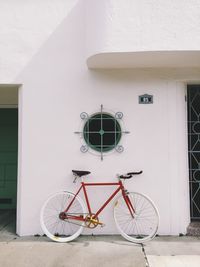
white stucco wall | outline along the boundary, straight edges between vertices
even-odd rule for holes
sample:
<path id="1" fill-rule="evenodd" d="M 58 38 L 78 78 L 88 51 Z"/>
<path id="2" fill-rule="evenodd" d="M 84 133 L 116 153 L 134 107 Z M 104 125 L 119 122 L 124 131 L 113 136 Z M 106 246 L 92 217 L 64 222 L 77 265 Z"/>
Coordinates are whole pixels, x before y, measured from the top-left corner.
<path id="1" fill-rule="evenodd" d="M 199 26 L 200 22 L 200 4 L 198 0 L 185 0 L 181 1 L 177 0 L 170 1 L 156 0 L 126 0 L 126 5 L 123 0 L 104 0 L 100 1 L 96 0 L 87 0 L 87 40 L 88 54 L 95 54 L 101 52 L 120 52 L 143 51 L 176 51 L 199 50 L 200 42 L 200 30 Z"/>
<path id="2" fill-rule="evenodd" d="M 43 0 L 39 1 L 25 0 L 1 0 L 0 3 L 0 72 L 0 79 L 1 83 L 8 83 L 13 82 L 16 77 L 31 59 L 37 53 L 40 48 L 48 39 L 55 30 L 77 4 L 78 0 Z"/>
<path id="3" fill-rule="evenodd" d="M 87 17 L 86 21 L 87 25 L 87 63 L 90 68 L 117 68 L 124 67 L 128 68 L 139 67 L 168 67 L 199 66 L 200 56 L 199 48 L 200 46 L 200 4 L 198 0 L 186 0 L 182 1 L 176 0 L 171 1 L 155 0 L 126 0 L 126 3 L 122 0 L 117 1 L 113 0 L 87 0 Z"/>
<path id="4" fill-rule="evenodd" d="M 7 51 L 5 46 L 0 52 L 4 67 L 0 73 L 0 83 L 4 82 L 22 84 L 19 100 L 20 124 L 18 195 L 17 234 L 24 235 L 42 233 L 39 222 L 40 209 L 47 196 L 59 190 L 73 188 L 71 170 L 76 169 L 90 170 L 92 174 L 85 181 L 115 181 L 115 174 L 128 171 L 143 170 L 143 174 L 127 183 L 127 188 L 131 191 L 140 191 L 150 196 L 156 204 L 160 213 L 160 234 L 175 234 L 184 233 L 189 222 L 189 196 L 187 166 L 187 143 L 185 89 L 188 82 L 199 81 L 199 69 L 156 69 L 104 70 L 98 71 L 88 70 L 86 63 L 87 56 L 85 44 L 86 38 L 85 15 L 84 17 L 85 1 L 46 1 L 38 3 L 30 1 L 27 5 L 21 0 L 22 7 L 27 8 L 21 15 L 24 27 L 18 19 L 12 15 L 17 13 L 18 7 L 14 6 L 7 11 L 13 23 L 4 25 L 6 32 L 12 29 L 15 21 L 16 36 L 23 36 L 24 40 L 16 39 L 10 43 L 10 36 L 5 37 L 5 45 L 11 52 Z M 124 136 L 122 143 L 125 149 L 122 154 L 114 153 L 102 161 L 89 153 L 84 154 L 80 152 L 81 141 L 78 135 L 74 134 L 80 127 L 80 113 L 84 111 L 90 114 L 99 110 L 101 103 L 106 109 L 123 112 L 126 129 L 130 131 L 129 135 Z M 112 216 L 112 208 L 108 207 L 101 219 L 107 225 L 102 229 L 97 227 L 93 233 L 117 233 Z M 145 93 L 154 94 L 154 105 L 138 105 L 138 96 Z M 99 194 L 95 191 L 91 195 L 95 200 L 95 207 L 100 203 L 100 198 L 113 190 L 108 189 Z M 32 14 L 31 8 L 38 11 L 37 22 Z M 46 21 L 42 21 L 42 9 L 46 10 Z M 24 58 L 17 54 L 19 47 Z M 31 43 L 29 49 L 25 49 L 27 42 Z M 42 22 L 41 29 L 38 21 Z"/>

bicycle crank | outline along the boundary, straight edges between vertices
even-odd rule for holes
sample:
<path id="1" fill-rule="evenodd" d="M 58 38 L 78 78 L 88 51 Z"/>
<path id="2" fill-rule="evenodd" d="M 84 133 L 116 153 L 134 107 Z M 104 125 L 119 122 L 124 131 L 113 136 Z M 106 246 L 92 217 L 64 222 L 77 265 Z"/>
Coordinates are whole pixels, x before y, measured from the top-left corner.
<path id="1" fill-rule="evenodd" d="M 88 214 L 85 219 L 85 223 L 86 227 L 90 228 L 94 228 L 98 226 L 99 225 L 101 225 L 103 228 L 104 224 L 99 221 L 98 217 L 95 217 L 95 214 Z"/>

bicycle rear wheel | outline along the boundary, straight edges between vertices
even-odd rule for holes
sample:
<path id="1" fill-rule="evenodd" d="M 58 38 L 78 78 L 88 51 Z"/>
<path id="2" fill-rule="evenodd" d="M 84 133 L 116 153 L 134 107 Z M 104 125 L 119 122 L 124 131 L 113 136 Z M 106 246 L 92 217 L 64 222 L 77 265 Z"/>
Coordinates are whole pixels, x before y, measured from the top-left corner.
<path id="1" fill-rule="evenodd" d="M 74 239 L 80 235 L 83 229 L 84 222 L 80 222 L 75 220 L 66 220 L 68 219 L 63 220 L 59 218 L 60 213 L 64 211 L 74 197 L 74 194 L 69 192 L 59 192 L 49 197 L 44 204 L 41 210 L 40 216 L 40 220 L 41 226 L 44 232 L 48 237 L 54 241 L 59 242 L 68 242 Z M 68 212 L 72 215 L 84 215 L 85 211 L 85 206 L 82 200 L 77 195 Z"/>
<path id="2" fill-rule="evenodd" d="M 121 235 L 126 239 L 132 242 L 137 243 L 141 243 L 149 241 L 155 236 L 158 229 L 159 221 L 159 217 L 157 209 L 151 200 L 147 197 L 140 193 L 130 192 L 128 196 L 133 207 L 135 211 L 132 217 L 123 196 L 121 196 L 116 200 L 114 208 L 114 217 L 116 225 Z"/>

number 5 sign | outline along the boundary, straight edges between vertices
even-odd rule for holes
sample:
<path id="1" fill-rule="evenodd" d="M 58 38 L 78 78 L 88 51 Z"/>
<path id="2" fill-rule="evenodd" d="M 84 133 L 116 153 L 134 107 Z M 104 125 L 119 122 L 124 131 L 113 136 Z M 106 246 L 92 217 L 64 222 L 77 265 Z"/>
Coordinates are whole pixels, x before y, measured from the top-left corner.
<path id="1" fill-rule="evenodd" d="M 139 98 L 139 104 L 153 104 L 153 95 L 143 94 L 145 95 L 140 95 Z"/>

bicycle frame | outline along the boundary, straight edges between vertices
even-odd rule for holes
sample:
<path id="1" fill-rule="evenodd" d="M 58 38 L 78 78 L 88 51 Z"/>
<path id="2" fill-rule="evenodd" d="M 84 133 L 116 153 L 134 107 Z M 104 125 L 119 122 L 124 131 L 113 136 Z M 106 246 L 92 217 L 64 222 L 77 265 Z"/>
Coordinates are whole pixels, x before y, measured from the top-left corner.
<path id="1" fill-rule="evenodd" d="M 121 180 L 118 181 L 120 182 L 112 183 L 89 183 L 81 182 L 81 185 L 79 189 L 69 204 L 66 208 L 62 213 L 62 219 L 71 219 L 79 221 L 85 221 L 85 220 L 84 216 L 78 215 L 80 216 L 67 214 L 67 213 L 74 201 L 76 197 L 80 192 L 83 188 L 83 191 L 89 215 L 92 215 L 92 213 L 88 196 L 86 188 L 89 186 L 118 186 L 116 190 L 113 193 L 105 202 L 93 216 L 92 218 L 93 220 L 97 219 L 98 216 L 111 201 L 121 189 L 122 195 L 130 213 L 133 218 L 134 218 L 134 215 L 135 211 L 133 206 L 129 198 L 128 194 L 123 185 Z M 103 224 L 101 223 L 100 223 L 98 224 Z"/>

